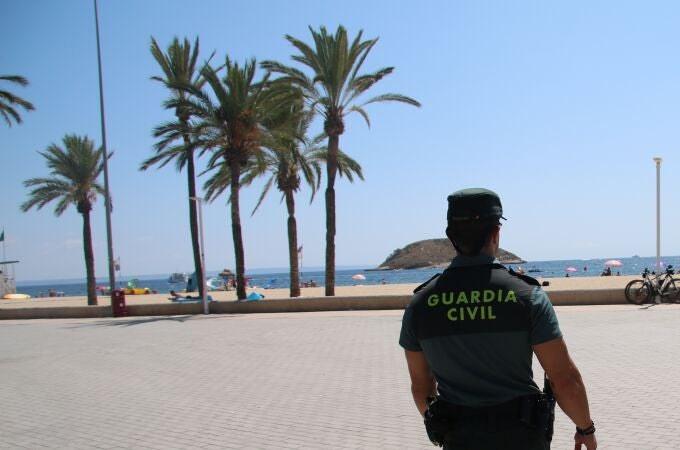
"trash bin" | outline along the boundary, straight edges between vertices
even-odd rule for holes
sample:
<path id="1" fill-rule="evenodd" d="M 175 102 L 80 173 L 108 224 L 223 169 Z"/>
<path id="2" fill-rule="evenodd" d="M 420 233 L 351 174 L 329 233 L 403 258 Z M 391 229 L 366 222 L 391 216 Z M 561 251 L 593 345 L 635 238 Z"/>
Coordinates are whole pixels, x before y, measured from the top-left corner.
<path id="1" fill-rule="evenodd" d="M 123 290 L 119 289 L 115 289 L 112 293 L 111 299 L 111 303 L 112 307 L 113 317 L 122 317 L 127 316 L 128 312 L 126 307 L 125 294 Z"/>

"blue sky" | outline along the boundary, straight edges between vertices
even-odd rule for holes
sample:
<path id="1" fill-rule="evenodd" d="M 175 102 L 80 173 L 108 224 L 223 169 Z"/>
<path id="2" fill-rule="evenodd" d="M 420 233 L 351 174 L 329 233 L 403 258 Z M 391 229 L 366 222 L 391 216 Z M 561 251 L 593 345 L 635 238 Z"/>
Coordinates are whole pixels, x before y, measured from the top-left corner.
<path id="1" fill-rule="evenodd" d="M 121 259 L 123 276 L 191 270 L 192 262 L 188 224 L 185 175 L 170 167 L 140 173 L 138 164 L 152 153 L 152 128 L 172 116 L 160 106 L 168 93 L 149 77 L 160 73 L 148 50 L 151 35 L 164 47 L 175 36 L 200 39 L 203 58 L 216 50 L 216 60 L 275 59 L 289 64 L 294 48 L 283 38 L 287 33 L 310 43 L 308 26 L 334 29 L 342 23 L 353 36 L 363 28 L 365 38 L 381 38 L 364 65 L 366 72 L 392 65 L 396 71 L 373 88 L 373 93 L 399 92 L 422 102 L 420 110 L 403 104 L 380 104 L 367 107 L 373 123 L 369 130 L 358 116 L 348 119 L 340 147 L 363 165 L 366 181 L 352 184 L 343 179 L 336 185 L 338 214 L 337 265 L 377 266 L 393 250 L 422 239 L 443 237 L 447 194 L 464 187 L 484 186 L 500 193 L 508 220 L 502 229 L 501 246 L 529 260 L 578 259 L 655 255 L 656 248 L 656 173 L 652 157 L 662 156 L 662 254 L 680 255 L 679 210 L 678 152 L 680 123 L 680 4 L 676 2 L 431 1 L 427 2 L 361 1 L 164 1 L 99 0 L 108 148 L 116 153 L 110 163 L 114 254 Z M 18 206 L 28 197 L 22 181 L 48 172 L 38 153 L 68 133 L 86 134 L 101 144 L 93 3 L 86 0 L 3 0 L 0 5 L 1 74 L 21 74 L 31 81 L 29 88 L 8 87 L 35 104 L 37 111 L 24 114 L 24 123 L 10 127 L 0 122 L 0 226 L 6 230 L 6 258 L 21 260 L 16 276 L 20 280 L 84 277 L 81 216 L 73 208 L 57 219 L 52 206 L 22 214 Z M 262 182 L 242 190 L 241 205 L 247 268 L 287 267 L 286 211 L 277 192 L 272 192 L 252 218 Z M 207 270 L 234 269 L 229 213 L 225 196 L 204 207 Z M 325 226 L 323 194 L 310 205 L 308 189 L 297 196 L 297 215 L 304 266 L 323 266 Z M 104 202 L 100 199 L 92 216 L 97 275 L 107 276 Z"/>

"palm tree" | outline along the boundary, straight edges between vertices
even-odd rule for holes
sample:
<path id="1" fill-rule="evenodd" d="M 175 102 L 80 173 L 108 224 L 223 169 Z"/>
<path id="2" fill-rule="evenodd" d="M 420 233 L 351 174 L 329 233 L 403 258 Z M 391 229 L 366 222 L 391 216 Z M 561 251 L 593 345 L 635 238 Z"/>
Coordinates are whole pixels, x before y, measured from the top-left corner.
<path id="1" fill-rule="evenodd" d="M 190 229 L 195 271 L 198 280 L 203 280 L 203 270 L 201 261 L 198 228 L 198 220 L 196 199 L 196 180 L 194 156 L 195 147 L 191 145 L 190 123 L 191 115 L 188 109 L 180 104 L 170 107 L 166 101 L 165 108 L 174 109 L 177 121 L 160 124 L 154 131 L 154 137 L 162 139 L 155 145 L 156 154 L 142 163 L 140 170 L 146 170 L 153 165 L 157 164 L 161 167 L 174 160 L 176 164 L 176 168 L 180 173 L 186 165 L 187 171 L 187 177 Z M 193 48 L 186 37 L 182 44 L 176 36 L 164 53 L 152 36 L 150 50 L 154 58 L 161 68 L 163 76 L 154 76 L 150 79 L 160 82 L 171 91 L 171 100 L 185 100 L 188 95 L 184 86 L 192 85 L 200 89 L 204 82 L 196 67 L 199 51 L 199 39 L 196 38 Z M 203 285 L 199 282 L 199 296 L 203 295 Z M 173 145 L 177 140 L 182 142 L 178 145 Z"/>
<path id="2" fill-rule="evenodd" d="M 181 101 L 172 102 L 168 104 L 186 106 L 196 118 L 196 122 L 193 126 L 194 146 L 202 149 L 202 153 L 208 150 L 212 151 L 206 172 L 214 172 L 212 178 L 206 182 L 206 199 L 211 202 L 223 191 L 209 188 L 227 172 L 230 192 L 229 200 L 231 212 L 232 235 L 234 244 L 237 288 L 237 296 L 239 300 L 245 299 L 245 261 L 240 214 L 239 194 L 241 186 L 241 177 L 245 170 L 252 166 L 254 160 L 262 155 L 262 144 L 265 138 L 264 123 L 272 120 L 274 108 L 271 96 L 267 94 L 268 76 L 259 82 L 255 82 L 256 63 L 254 59 L 246 62 L 242 67 L 227 57 L 224 64 L 225 74 L 221 79 L 216 69 L 207 64 L 201 72 L 212 95 L 205 91 L 188 87 L 191 97 Z"/>
<path id="3" fill-rule="evenodd" d="M 38 178 L 30 178 L 23 183 L 25 187 L 32 188 L 28 200 L 21 205 L 21 209 L 25 212 L 35 206 L 39 209 L 54 200 L 58 200 L 54 212 L 58 217 L 72 204 L 76 206 L 77 210 L 83 217 L 83 241 L 87 281 L 88 305 L 97 305 L 96 286 L 90 219 L 90 215 L 97 195 L 105 195 L 104 187 L 97 181 L 103 170 L 104 161 L 102 148 L 95 149 L 94 142 L 85 136 L 67 135 L 63 139 L 63 148 L 54 143 L 48 146 L 45 152 L 38 152 L 47 160 L 47 166 L 51 171 L 50 177 Z"/>
<path id="4" fill-rule="evenodd" d="M 344 120 L 346 116 L 353 112 L 359 113 L 370 127 L 369 117 L 364 107 L 369 104 L 378 102 L 393 101 L 400 102 L 420 107 L 420 103 L 413 99 L 399 94 L 390 93 L 379 95 L 361 103 L 356 103 L 360 96 L 393 71 L 393 67 L 384 68 L 372 73 L 359 75 L 359 72 L 366 58 L 378 39 L 362 41 L 362 30 L 350 45 L 345 27 L 339 26 L 334 36 L 329 34 L 324 26 L 317 32 L 309 26 L 314 42 L 314 48 L 287 34 L 286 38 L 301 54 L 292 56 L 293 60 L 307 67 L 312 73 L 311 78 L 299 70 L 274 61 L 265 61 L 260 65 L 269 71 L 282 74 L 282 80 L 292 83 L 300 88 L 311 108 L 320 114 L 324 120 L 324 132 L 328 136 L 327 185 L 325 194 L 326 208 L 326 250 L 325 295 L 330 296 L 334 295 L 335 279 L 335 242 L 336 226 L 335 193 L 334 187 L 338 166 L 339 137 L 345 132 Z"/>
<path id="5" fill-rule="evenodd" d="M 30 111 L 35 109 L 32 103 L 20 97 L 15 95 L 8 91 L 0 90 L 0 113 L 11 128 L 12 124 L 11 118 L 18 124 L 22 123 L 22 118 L 15 108 L 15 105 L 21 107 L 27 111 Z M 30 83 L 26 78 L 16 75 L 6 75 L 0 76 L 0 80 L 15 83 L 21 86 L 26 86 Z"/>
<path id="6" fill-rule="evenodd" d="M 295 102 L 282 111 L 283 117 L 279 117 L 274 128 L 268 128 L 269 134 L 266 144 L 267 152 L 249 168 L 242 180 L 243 186 L 251 183 L 255 178 L 268 173 L 272 176 L 266 181 L 259 199 L 253 211 L 253 215 L 275 183 L 286 204 L 288 216 L 287 227 L 289 250 L 290 297 L 300 297 L 299 252 L 297 230 L 297 222 L 295 216 L 295 194 L 301 187 L 301 173 L 305 181 L 311 188 L 311 203 L 319 186 L 321 178 L 321 163 L 326 161 L 328 153 L 325 148 L 317 146 L 315 141 L 309 138 L 307 133 L 313 118 L 313 112 L 304 110 L 301 102 Z M 339 150 L 338 160 L 340 176 L 344 175 L 352 182 L 355 174 L 363 180 L 362 170 L 359 164 Z M 223 177 L 220 181 L 220 186 L 228 186 L 227 178 Z M 209 189 L 216 189 L 214 183 Z"/>

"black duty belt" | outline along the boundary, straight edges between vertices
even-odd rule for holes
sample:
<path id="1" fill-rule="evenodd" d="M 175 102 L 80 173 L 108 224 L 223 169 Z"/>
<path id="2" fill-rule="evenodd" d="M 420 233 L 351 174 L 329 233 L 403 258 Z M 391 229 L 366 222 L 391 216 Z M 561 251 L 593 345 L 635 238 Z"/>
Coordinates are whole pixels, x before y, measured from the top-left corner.
<path id="1" fill-rule="evenodd" d="M 494 405 L 478 407 L 474 407 L 451 404 L 438 397 L 437 408 L 444 416 L 456 419 L 467 418 L 491 416 L 501 416 L 520 417 L 523 406 L 530 402 L 534 402 L 539 398 L 540 394 L 528 395 L 530 396 L 519 397 L 504 403 Z"/>

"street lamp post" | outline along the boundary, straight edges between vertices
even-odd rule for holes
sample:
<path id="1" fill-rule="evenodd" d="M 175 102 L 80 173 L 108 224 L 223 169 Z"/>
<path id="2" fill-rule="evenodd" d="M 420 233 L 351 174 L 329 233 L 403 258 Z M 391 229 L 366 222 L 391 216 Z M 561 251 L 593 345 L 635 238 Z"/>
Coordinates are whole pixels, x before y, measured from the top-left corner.
<path id="1" fill-rule="evenodd" d="M 111 301 L 113 305 L 113 292 L 116 288 L 115 283 L 115 268 L 112 237 L 111 210 L 111 199 L 109 186 L 108 165 L 108 159 L 106 139 L 103 86 L 102 75 L 100 42 L 98 16 L 97 0 L 94 0 L 95 20 L 96 30 L 97 52 L 99 80 L 100 108 L 102 143 L 103 169 L 104 177 L 105 203 L 106 228 L 107 236 L 108 261 L 109 277 L 109 283 L 111 295 Z"/>
<path id="2" fill-rule="evenodd" d="M 201 264 L 202 267 L 201 272 L 202 280 L 201 278 L 202 290 L 203 293 L 202 298 L 204 310 L 204 314 L 209 314 L 209 310 L 207 296 L 206 269 L 205 260 L 203 223 L 202 214 L 202 210 L 203 198 L 199 197 L 190 197 L 190 201 L 191 200 L 196 202 L 198 207 L 199 235 L 200 242 Z"/>
<path id="3" fill-rule="evenodd" d="M 660 263 L 661 265 L 660 254 L 660 171 L 662 159 L 661 157 L 654 157 L 653 159 L 656 165 L 656 269 L 657 273 L 660 273 Z"/>

